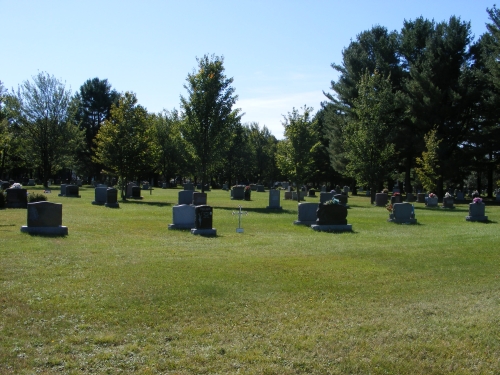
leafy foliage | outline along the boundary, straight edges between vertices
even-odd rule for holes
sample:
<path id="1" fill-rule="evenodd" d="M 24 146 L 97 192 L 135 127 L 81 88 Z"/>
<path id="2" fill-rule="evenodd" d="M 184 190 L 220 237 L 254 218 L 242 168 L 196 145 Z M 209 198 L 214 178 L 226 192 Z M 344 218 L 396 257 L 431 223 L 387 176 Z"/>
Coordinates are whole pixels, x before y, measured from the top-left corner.
<path id="1" fill-rule="evenodd" d="M 417 164 L 419 167 L 415 169 L 419 179 L 423 187 L 426 191 L 433 192 L 435 191 L 437 185 L 438 173 L 436 172 L 439 168 L 439 163 L 438 151 L 441 140 L 437 138 L 437 130 L 434 129 L 424 136 L 427 151 L 422 152 L 422 157 L 417 158 Z"/>
<path id="2" fill-rule="evenodd" d="M 158 147 L 154 135 L 154 130 L 151 124 L 151 119 L 145 108 L 137 104 L 137 98 L 133 93 L 127 92 L 118 99 L 118 105 L 112 105 L 110 120 L 105 120 L 96 137 L 95 161 L 104 165 L 108 172 L 114 174 L 123 181 L 129 181 L 133 178 L 138 178 L 146 169 L 150 169 L 157 163 L 158 153 Z M 125 195 L 124 185 L 121 185 L 122 199 Z"/>

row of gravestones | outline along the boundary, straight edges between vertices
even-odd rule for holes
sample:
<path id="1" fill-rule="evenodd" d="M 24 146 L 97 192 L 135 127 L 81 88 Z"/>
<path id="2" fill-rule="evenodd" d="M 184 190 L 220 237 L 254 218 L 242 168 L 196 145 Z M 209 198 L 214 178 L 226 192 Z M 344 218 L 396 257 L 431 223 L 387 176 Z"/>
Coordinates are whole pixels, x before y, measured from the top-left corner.
<path id="1" fill-rule="evenodd" d="M 342 204 L 332 204 L 298 203 L 298 220 L 293 223 L 299 225 L 309 225 L 313 230 L 338 232 L 345 231 L 352 231 L 352 225 L 347 224 L 347 207 Z M 68 235 L 68 228 L 62 225 L 62 204 L 49 202 L 35 202 L 27 204 L 27 226 L 21 226 L 21 232 L 36 234 Z M 190 229 L 192 234 L 205 235 L 216 235 L 216 230 L 213 226 L 213 207 L 205 205 L 189 205 L 181 204 L 173 207 L 173 218 L 174 224 L 169 224 L 168 229 Z M 413 204 L 408 203 L 395 203 L 387 221 L 398 223 L 416 223 Z M 466 218 L 467 221 L 487 221 L 489 217 L 485 216 L 485 206 L 483 202 L 469 204 L 469 214 Z M 116 189 L 106 187 L 106 192 L 114 190 L 116 195 Z M 279 205 L 279 191 L 276 199 Z"/>
<path id="2" fill-rule="evenodd" d="M 431 197 L 425 194 L 420 194 L 420 192 L 417 196 L 416 202 L 425 204 L 428 207 L 437 207 L 439 202 L 438 198 L 437 196 Z M 388 194 L 384 193 L 377 193 L 375 197 L 375 206 L 385 206 L 389 203 L 389 198 Z M 444 197 L 442 203 L 442 207 L 451 209 L 455 208 L 454 203 L 454 197 Z M 398 194 L 390 197 L 390 204 L 403 203 L 403 197 Z M 415 201 L 411 195 L 409 198 L 410 192 L 407 196 L 406 201 L 410 203 Z"/>

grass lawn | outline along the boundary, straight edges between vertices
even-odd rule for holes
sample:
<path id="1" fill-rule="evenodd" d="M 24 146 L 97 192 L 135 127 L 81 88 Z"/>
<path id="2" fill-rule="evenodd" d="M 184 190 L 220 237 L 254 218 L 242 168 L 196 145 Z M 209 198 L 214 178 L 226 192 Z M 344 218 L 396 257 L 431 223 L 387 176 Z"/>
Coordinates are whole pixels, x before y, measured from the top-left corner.
<path id="1" fill-rule="evenodd" d="M 68 226 L 68 237 L 34 236 L 19 232 L 27 217 L 26 209 L 0 209 L 0 374 L 233 374 L 500 374 L 500 206 L 486 206 L 489 223 L 465 222 L 468 205 L 456 205 L 456 210 L 432 209 L 415 203 L 417 225 L 387 223 L 388 213 L 384 208 L 370 206 L 368 197 L 349 197 L 348 223 L 353 225 L 353 233 L 330 234 L 291 224 L 297 219 L 297 202 L 282 200 L 283 212 L 267 210 L 268 193 L 252 192 L 252 202 L 230 200 L 228 191 L 208 191 L 208 203 L 214 207 L 215 238 L 195 236 L 188 231 L 167 230 L 179 189 L 155 189 L 152 195 L 143 190 L 144 200 L 121 202 L 119 210 L 92 205 L 94 190 L 88 187 L 80 188 L 81 198 L 57 197 L 59 187 L 55 187 L 48 200 L 63 204 L 63 225 Z M 236 233 L 239 218 L 231 214 L 241 204 L 248 215 L 241 218 L 245 233 Z M 317 203 L 320 198 L 306 198 Z"/>

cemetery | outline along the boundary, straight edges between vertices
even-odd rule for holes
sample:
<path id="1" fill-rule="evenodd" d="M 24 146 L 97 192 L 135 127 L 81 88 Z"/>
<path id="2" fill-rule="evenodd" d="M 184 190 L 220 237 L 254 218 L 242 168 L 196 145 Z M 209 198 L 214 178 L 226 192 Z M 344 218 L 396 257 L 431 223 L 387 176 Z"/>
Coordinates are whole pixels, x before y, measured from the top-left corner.
<path id="1" fill-rule="evenodd" d="M 417 203 L 394 203 L 393 221 L 416 225 L 392 225 L 387 222 L 387 210 L 371 205 L 369 196 L 348 194 L 350 209 L 339 203 L 332 217 L 317 213 L 323 192 L 302 202 L 283 200 L 279 190 L 253 195 L 251 201 L 229 199 L 229 191 L 213 189 L 208 193 L 207 205 L 178 204 L 183 187 L 162 189 L 140 200 L 119 200 L 119 209 L 103 209 L 102 203 L 113 188 L 95 188 L 85 185 L 80 188 L 81 199 L 66 199 L 55 194 L 47 196 L 51 202 L 29 203 L 27 209 L 0 209 L 0 229 L 2 233 L 2 334 L 9 344 L 15 338 L 19 351 L 29 358 L 48 356 L 58 363 L 81 363 L 90 352 L 97 356 L 89 362 L 93 366 L 109 362 L 98 355 L 104 348 L 118 358 L 125 358 L 132 344 L 138 353 L 155 358 L 155 362 L 167 367 L 168 358 L 153 354 L 167 345 L 176 351 L 171 358 L 186 367 L 185 356 L 198 364 L 190 352 L 197 345 L 214 346 L 214 356 L 235 352 L 235 362 L 248 363 L 241 355 L 245 342 L 264 350 L 273 336 L 284 345 L 291 358 L 299 358 L 303 352 L 296 342 L 326 350 L 333 341 L 345 342 L 344 336 L 358 336 L 377 353 L 391 352 L 401 356 L 409 343 L 420 351 L 430 347 L 448 353 L 481 356 L 497 334 L 495 322 L 498 313 L 493 285 L 497 285 L 499 254 L 496 250 L 500 217 L 500 205 L 454 202 L 454 210 L 431 210 Z M 435 331 L 454 326 L 447 334 L 448 347 L 444 349 L 435 339 Z M 463 335 L 471 320 L 476 322 L 473 337 Z M 257 354 L 258 360 L 269 364 L 266 354 Z M 226 344 L 214 340 L 214 335 L 225 336 Z M 371 332 L 365 335 L 357 328 L 358 323 Z M 42 192 L 42 187 L 26 187 L 28 191 Z M 304 357 L 309 366 L 314 366 L 315 358 Z M 242 322 L 235 331 L 234 321 Z M 338 328 L 325 331 L 332 324 Z M 389 333 L 391 340 L 382 340 Z"/>

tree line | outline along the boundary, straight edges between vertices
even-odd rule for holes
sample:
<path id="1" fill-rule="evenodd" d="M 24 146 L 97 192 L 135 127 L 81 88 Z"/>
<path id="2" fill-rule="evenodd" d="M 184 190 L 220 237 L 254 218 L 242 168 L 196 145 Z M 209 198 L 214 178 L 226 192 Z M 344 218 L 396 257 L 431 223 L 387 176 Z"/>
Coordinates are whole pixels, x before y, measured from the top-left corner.
<path id="1" fill-rule="evenodd" d="M 373 198 L 375 192 L 399 180 L 408 193 L 417 188 L 442 194 L 446 188 L 463 188 L 469 183 L 479 190 L 486 185 L 488 196 L 492 195 L 498 173 L 500 146 L 500 128 L 498 123 L 500 107 L 500 11 L 495 7 L 486 10 L 489 16 L 488 31 L 474 41 L 469 23 L 453 16 L 448 21 L 436 22 L 422 17 L 404 22 L 401 31 L 390 31 L 379 25 L 360 33 L 342 52 L 342 61 L 331 65 L 338 74 L 317 113 L 307 105 L 283 115 L 284 139 L 277 140 L 265 125 L 260 127 L 258 123 L 242 123 L 232 78 L 226 77 L 223 57 L 205 55 L 197 60 L 197 67 L 186 77 L 186 95 L 180 97 L 180 109 L 149 114 L 132 92 L 117 93 L 106 79 L 88 79 L 74 95 L 55 77 L 43 72 L 22 83 L 16 91 L 9 92 L 0 84 L 0 176 L 26 174 L 39 177 L 44 183 L 56 174 L 70 170 L 87 179 L 114 176 L 121 182 L 156 177 L 167 182 L 174 178 L 187 177 L 201 182 L 202 186 L 226 183 L 291 180 L 299 184 L 331 184 L 338 183 L 370 187 Z"/>

